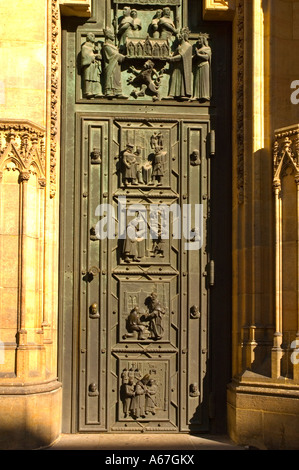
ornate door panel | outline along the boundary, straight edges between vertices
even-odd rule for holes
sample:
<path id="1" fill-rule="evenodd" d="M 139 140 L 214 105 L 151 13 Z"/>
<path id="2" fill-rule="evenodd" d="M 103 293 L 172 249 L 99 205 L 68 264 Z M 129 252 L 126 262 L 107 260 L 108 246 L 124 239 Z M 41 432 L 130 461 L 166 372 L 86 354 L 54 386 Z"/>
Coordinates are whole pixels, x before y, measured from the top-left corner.
<path id="1" fill-rule="evenodd" d="M 159 116 L 120 118 L 106 112 L 104 119 L 101 115 L 77 115 L 77 128 L 81 130 L 78 142 L 81 163 L 80 174 L 80 245 L 81 267 L 80 298 L 79 419 L 79 430 L 135 430 L 164 431 L 189 430 L 191 422 L 194 430 L 205 424 L 203 381 L 206 375 L 207 325 L 207 292 L 204 274 L 208 263 L 207 252 L 207 231 L 201 228 L 207 217 L 209 193 L 209 162 L 206 152 L 206 142 L 209 129 L 209 121 L 182 120 Z M 140 167 L 143 171 L 137 184 L 127 184 L 125 178 L 128 173 L 122 168 L 124 152 L 130 143 L 140 151 Z M 151 230 L 155 230 L 153 219 L 155 210 L 169 214 L 169 238 L 151 238 Z M 153 165 L 149 165 L 157 137 L 163 141 L 163 166 L 160 181 L 155 183 Z M 122 231 L 128 232 L 131 220 L 146 224 L 146 233 L 142 240 L 136 242 L 120 236 Z M 130 397 L 139 381 L 145 377 L 149 378 L 148 393 L 143 397 Z M 200 160 L 194 161 L 191 156 L 195 149 L 199 150 Z M 109 213 L 112 221 L 111 232 L 109 237 Z M 163 218 L 157 217 L 158 230 Z M 190 210 L 191 222 L 186 222 Z M 200 224 L 194 231 L 194 223 Z"/>
<path id="2" fill-rule="evenodd" d="M 192 67 L 191 49 L 196 51 L 198 35 L 176 36 L 181 24 L 186 24 L 181 0 L 163 1 L 164 10 L 158 38 L 155 28 L 157 16 L 150 1 L 135 1 L 136 11 L 127 16 L 125 2 L 94 1 L 95 16 L 82 25 L 75 19 L 68 20 L 63 34 L 64 96 L 62 139 L 63 143 L 61 198 L 63 202 L 61 217 L 61 308 L 63 319 L 60 338 L 65 352 L 61 374 L 64 385 L 64 430 L 76 432 L 174 432 L 207 431 L 209 427 L 210 379 L 209 357 L 210 329 L 210 285 L 213 281 L 213 263 L 210 240 L 211 156 L 214 152 L 214 130 L 211 123 L 213 112 L 208 98 L 199 99 L 198 92 L 205 85 Z M 111 36 L 112 26 L 128 22 L 136 25 L 137 36 L 127 38 Z M 188 54 L 178 67 L 170 68 L 169 57 L 176 57 L 176 42 L 185 40 Z M 153 65 L 157 74 L 154 85 L 146 80 L 153 77 Z M 124 63 L 116 68 L 115 55 Z M 149 76 L 146 68 L 149 58 L 151 62 Z M 169 34 L 169 25 L 178 26 Z M 180 55 L 184 56 L 184 48 L 181 42 Z M 94 60 L 84 62 L 91 53 Z M 140 79 L 135 83 L 132 74 Z"/>

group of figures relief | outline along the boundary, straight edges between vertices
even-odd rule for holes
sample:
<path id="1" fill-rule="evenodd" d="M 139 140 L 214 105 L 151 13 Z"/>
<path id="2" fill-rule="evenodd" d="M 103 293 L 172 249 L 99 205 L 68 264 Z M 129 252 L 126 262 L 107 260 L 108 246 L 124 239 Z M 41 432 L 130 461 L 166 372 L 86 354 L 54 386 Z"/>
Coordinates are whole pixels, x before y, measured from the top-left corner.
<path id="1" fill-rule="evenodd" d="M 189 42 L 190 32 L 188 28 L 176 28 L 175 24 L 171 17 L 171 9 L 167 7 L 156 12 L 151 23 L 146 29 L 146 37 L 142 37 L 142 20 L 138 16 L 138 11 L 127 6 L 123 9 L 123 14 L 118 23 L 115 21 L 113 27 L 104 28 L 104 42 L 96 41 L 95 33 L 88 33 L 85 41 L 81 47 L 81 67 L 83 87 L 83 96 L 88 99 L 101 97 L 129 99 L 123 92 L 122 79 L 122 70 L 126 70 L 130 75 L 126 82 L 134 87 L 130 95 L 137 98 L 149 94 L 155 101 L 172 98 L 193 101 L 209 101 L 211 97 L 211 62 L 212 52 L 210 47 L 208 34 L 200 33 L 197 42 L 193 45 Z M 167 96 L 161 96 L 160 89 L 165 75 L 169 75 L 169 90 Z M 138 69 L 131 63 L 138 60 Z"/>
<path id="2" fill-rule="evenodd" d="M 163 338 L 164 330 L 162 323 L 166 310 L 157 297 L 157 293 L 154 292 L 144 301 L 147 308 L 147 313 L 141 313 L 139 307 L 140 306 L 135 306 L 130 312 L 127 319 L 126 324 L 127 333 L 125 334 L 124 339 L 131 338 L 135 338 L 139 341 L 150 339 L 151 340 L 159 340 Z"/>
<path id="3" fill-rule="evenodd" d="M 134 145 L 130 142 L 128 142 L 124 151 L 122 152 L 120 162 L 120 171 L 122 175 L 123 181 L 122 181 L 125 186 L 134 185 L 134 186 L 141 185 L 147 185 L 162 186 L 164 177 L 166 173 L 167 163 L 167 152 L 164 148 L 164 138 L 162 133 L 155 132 L 151 138 L 150 144 L 152 151 L 148 157 L 144 159 L 142 147 L 137 145 L 134 151 Z"/>
<path id="4" fill-rule="evenodd" d="M 138 369 L 132 367 L 128 370 L 124 369 L 121 374 L 122 383 L 121 388 L 121 397 L 123 404 L 123 409 L 124 417 L 126 418 L 130 416 L 135 419 L 141 418 L 145 418 L 149 415 L 156 415 L 156 396 L 158 389 L 156 381 L 147 374 L 142 377 L 142 375 Z"/>

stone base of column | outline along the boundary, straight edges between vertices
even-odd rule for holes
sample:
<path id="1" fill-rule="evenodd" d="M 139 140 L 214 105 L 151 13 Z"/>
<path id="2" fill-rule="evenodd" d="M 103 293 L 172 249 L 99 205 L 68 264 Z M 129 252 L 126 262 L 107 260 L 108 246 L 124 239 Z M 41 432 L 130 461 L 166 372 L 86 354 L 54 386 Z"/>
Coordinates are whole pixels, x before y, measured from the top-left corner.
<path id="1" fill-rule="evenodd" d="M 294 384 L 293 380 L 283 379 L 275 380 L 262 377 L 261 379 L 257 374 L 246 372 L 239 380 L 235 379 L 228 387 L 227 396 L 228 430 L 229 435 L 232 440 L 239 445 L 246 446 L 251 446 L 259 449 L 276 450 L 299 450 L 299 384 Z"/>
<path id="2" fill-rule="evenodd" d="M 37 449 L 49 446 L 59 437 L 61 430 L 61 415 L 62 401 L 61 384 L 56 381 L 52 382 L 32 385 L 8 386 L 10 385 L 0 386 L 0 420 L 1 424 L 0 433 L 0 450 L 30 450 Z"/>

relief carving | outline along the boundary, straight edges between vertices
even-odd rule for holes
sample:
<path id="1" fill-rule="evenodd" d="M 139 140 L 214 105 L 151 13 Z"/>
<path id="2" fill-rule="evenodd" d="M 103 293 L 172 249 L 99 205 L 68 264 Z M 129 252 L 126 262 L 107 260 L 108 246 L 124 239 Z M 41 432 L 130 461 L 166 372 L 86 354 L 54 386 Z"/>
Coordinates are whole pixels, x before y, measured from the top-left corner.
<path id="1" fill-rule="evenodd" d="M 171 40 L 173 36 L 174 36 L 179 32 L 174 23 L 174 22 L 171 17 L 171 10 L 168 6 L 164 8 L 163 9 L 163 14 L 158 24 L 158 28 L 160 31 L 160 38 L 162 39 Z"/>
<path id="2" fill-rule="evenodd" d="M 148 37 L 144 39 L 127 39 L 126 46 L 127 58 L 132 59 L 153 59 L 166 60 L 170 55 L 170 48 L 169 44 L 167 40 L 159 39 L 152 39 Z"/>
<path id="3" fill-rule="evenodd" d="M 86 39 L 86 41 L 82 44 L 81 49 L 81 66 L 83 85 L 83 96 L 87 98 L 96 98 L 102 96 L 101 79 L 101 74 L 102 70 L 101 61 L 102 58 L 99 49 L 99 43 L 95 43 L 95 35 L 92 33 L 88 33 Z"/>
<path id="4" fill-rule="evenodd" d="M 143 148 L 137 145 L 135 152 L 133 143 L 128 142 L 125 149 L 120 156 L 120 168 L 122 175 L 122 181 L 125 186 L 136 186 L 140 185 L 147 186 L 162 186 L 164 182 L 163 179 L 166 174 L 166 170 L 168 159 L 168 154 L 166 150 L 164 150 L 164 141 L 163 134 L 155 132 L 150 139 L 150 146 L 153 151 L 145 158 L 143 154 Z"/>
<path id="5" fill-rule="evenodd" d="M 190 317 L 193 319 L 197 319 L 201 317 L 200 312 L 198 306 L 194 305 L 193 305 L 190 310 Z"/>
<path id="6" fill-rule="evenodd" d="M 199 397 L 200 395 L 199 389 L 198 388 L 198 384 L 196 383 L 194 383 L 190 385 L 190 389 L 189 396 L 192 397 Z"/>
<path id="7" fill-rule="evenodd" d="M 127 234 L 126 238 L 124 242 L 123 254 L 125 262 L 129 263 L 133 261 L 139 262 L 141 260 L 142 256 L 139 249 L 139 244 L 145 239 L 142 237 L 143 233 L 143 221 L 139 217 L 139 213 L 136 213 L 136 217 L 130 221 L 127 227 Z"/>
<path id="8" fill-rule="evenodd" d="M 57 153 L 58 125 L 57 119 L 58 111 L 59 83 L 59 32 L 60 24 L 59 4 L 58 0 L 52 0 L 51 5 L 52 20 L 51 27 L 51 65 L 50 63 L 51 71 L 51 125 L 50 154 L 50 197 L 53 198 L 56 193 L 56 171 Z"/>
<path id="9" fill-rule="evenodd" d="M 131 15 L 131 9 L 129 6 L 125 6 L 123 10 L 123 15 L 120 19 L 118 27 L 118 31 L 119 47 L 123 49 L 126 43 L 127 38 L 132 37 L 133 35 L 133 19 Z"/>
<path id="10" fill-rule="evenodd" d="M 173 65 L 171 73 L 170 82 L 170 87 L 169 96 L 175 98 L 191 98 L 192 92 L 192 46 L 189 42 L 189 36 L 190 32 L 188 28 L 183 28 L 177 35 L 177 37 L 179 44 L 176 51 L 174 55 L 170 57 L 169 61 Z"/>
<path id="11" fill-rule="evenodd" d="M 163 10 L 159 9 L 156 13 L 151 23 L 150 29 L 150 33 L 151 37 L 156 38 L 160 38 L 160 21 L 162 17 L 163 13 Z"/>
<path id="12" fill-rule="evenodd" d="M 138 17 L 138 13 L 136 9 L 132 9 L 131 11 L 132 23 L 132 33 L 131 31 L 132 37 L 139 37 L 140 33 L 141 28 L 142 30 L 142 25 L 141 21 Z"/>
<path id="13" fill-rule="evenodd" d="M 90 310 L 89 317 L 92 318 L 99 318 L 100 316 L 98 309 L 98 305 L 97 303 L 93 303 L 90 307 L 89 312 Z"/>
<path id="14" fill-rule="evenodd" d="M 122 159 L 124 167 L 124 181 L 125 185 L 131 185 L 129 184 L 137 185 L 137 166 L 138 164 L 135 153 L 133 152 L 134 146 L 130 143 L 128 143 L 126 149 L 123 154 L 123 158 Z"/>
<path id="15" fill-rule="evenodd" d="M 206 101 L 210 100 L 211 96 L 211 62 L 212 52 L 208 42 L 209 36 L 206 34 L 200 33 L 198 41 L 195 47 L 195 60 L 196 68 L 194 76 L 193 97 L 194 100 Z"/>
<path id="16" fill-rule="evenodd" d="M 45 135 L 44 131 L 25 122 L 19 123 L 12 123 L 0 122 L 0 171 L 4 169 L 16 171 L 20 172 L 20 181 L 27 181 L 31 174 L 37 174 L 40 187 L 45 187 Z"/>
<path id="17" fill-rule="evenodd" d="M 165 308 L 161 304 L 159 300 L 158 301 L 157 293 L 153 292 L 146 300 L 145 303 L 148 308 L 148 312 L 145 316 L 145 320 L 149 322 L 149 330 L 151 334 L 151 338 L 155 340 L 163 339 L 164 330 L 162 324 L 163 317 L 166 312 Z"/>
<path id="18" fill-rule="evenodd" d="M 131 338 L 143 341 L 144 340 L 152 340 L 156 341 L 162 339 L 164 334 L 163 322 L 163 318 L 166 312 L 166 308 L 161 303 L 156 292 L 153 292 L 145 298 L 144 304 L 146 307 L 146 312 L 141 312 L 140 306 L 136 305 L 131 311 L 126 320 L 126 332 L 123 337 L 123 339 Z"/>
<path id="19" fill-rule="evenodd" d="M 158 386 L 155 380 L 148 374 L 141 378 L 136 378 L 136 374 L 131 374 L 125 368 L 121 374 L 122 380 L 122 388 L 121 392 L 123 404 L 123 408 L 124 418 L 131 416 L 133 419 L 146 418 L 148 414 L 155 415 L 157 406 L 156 401 L 156 397 L 158 390 Z"/>
<path id="20" fill-rule="evenodd" d="M 208 42 L 209 35 L 201 33 L 193 51 L 194 41 L 189 41 L 190 32 L 188 28 L 178 29 L 172 17 L 176 15 L 169 6 L 157 10 L 150 24 L 143 26 L 142 11 L 133 9 L 128 5 L 123 8 L 122 16 L 117 19 L 117 13 L 113 22 L 116 33 L 110 27 L 104 28 L 104 42 L 101 47 L 99 42 L 95 41 L 94 33 L 88 33 L 85 42 L 81 45 L 82 90 L 84 98 L 97 98 L 101 97 L 129 99 L 123 92 L 122 75 L 126 75 L 128 84 L 134 87 L 130 95 L 136 99 L 140 97 L 152 96 L 153 101 L 168 99 L 209 101 L 211 97 L 211 60 L 212 52 Z M 133 66 L 132 61 L 138 61 L 138 67 Z M 168 96 L 165 90 L 168 85 Z M 119 40 L 115 42 L 115 34 Z M 127 73 L 132 74 L 127 78 Z"/>
<path id="21" fill-rule="evenodd" d="M 190 156 L 190 164 L 193 166 L 197 166 L 201 164 L 200 153 L 201 152 L 197 149 L 194 149 Z"/>
<path id="22" fill-rule="evenodd" d="M 91 153 L 91 164 L 100 164 L 101 162 L 101 153 L 100 149 L 96 148 L 95 147 Z"/>
<path id="23" fill-rule="evenodd" d="M 95 397 L 99 396 L 99 392 L 95 383 L 91 383 L 88 388 L 88 396 Z"/>
<path id="24" fill-rule="evenodd" d="M 149 184 L 152 185 L 154 184 L 161 187 L 162 183 L 163 177 L 165 173 L 165 165 L 167 156 L 167 152 L 163 150 L 164 149 L 160 147 L 156 147 L 154 151 L 154 153 L 152 157 L 152 169 L 151 180 Z"/>
<path id="25" fill-rule="evenodd" d="M 103 59 L 104 67 L 104 90 L 105 96 L 112 98 L 114 97 L 121 98 L 128 98 L 122 92 L 121 77 L 121 63 L 125 60 L 125 56 L 119 52 L 118 48 L 114 45 L 115 36 L 111 28 L 104 28 L 105 41 L 102 50 Z"/>
<path id="26" fill-rule="evenodd" d="M 127 321 L 126 328 L 128 332 L 129 333 L 124 336 L 124 339 L 135 336 L 135 332 L 137 332 L 137 339 L 140 340 L 144 340 L 148 338 L 144 334 L 145 330 L 147 330 L 147 327 L 141 323 L 140 318 L 139 308 L 138 307 L 134 307 L 131 311 L 128 317 Z"/>

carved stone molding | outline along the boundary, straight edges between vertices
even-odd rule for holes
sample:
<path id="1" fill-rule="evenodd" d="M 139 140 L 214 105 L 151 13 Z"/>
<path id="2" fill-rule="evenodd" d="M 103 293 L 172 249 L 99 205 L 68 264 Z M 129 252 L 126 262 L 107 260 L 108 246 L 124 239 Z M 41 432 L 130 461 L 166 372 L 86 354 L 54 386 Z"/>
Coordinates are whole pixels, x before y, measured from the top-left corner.
<path id="1" fill-rule="evenodd" d="M 280 129 L 275 132 L 275 139 L 273 147 L 273 159 L 274 185 L 280 180 L 283 175 L 284 171 L 288 166 L 292 166 L 295 171 L 295 175 L 299 174 L 299 124 L 289 127 Z"/>
<path id="2" fill-rule="evenodd" d="M 244 0 L 238 0 L 236 12 L 237 18 L 236 22 L 237 44 L 237 75 L 236 92 L 237 100 L 236 104 L 237 112 L 236 118 L 237 132 L 237 192 L 239 205 L 244 202 Z"/>
<path id="3" fill-rule="evenodd" d="M 45 130 L 42 128 L 28 121 L 0 121 L 0 171 L 7 170 L 19 171 L 21 181 L 29 179 L 30 175 L 36 173 L 44 186 L 45 178 Z"/>
<path id="4" fill-rule="evenodd" d="M 59 40 L 59 0 L 52 0 L 51 9 L 51 76 L 51 102 L 50 147 L 50 197 L 53 198 L 56 193 L 56 173 L 57 153 L 58 125 L 57 118 L 58 114 L 59 90 L 59 47 L 60 49 Z"/>
<path id="5" fill-rule="evenodd" d="M 233 18 L 236 8 L 235 4 L 235 0 L 204 0 L 203 5 L 203 14 L 204 20 L 225 20 L 229 21 Z"/>
<path id="6" fill-rule="evenodd" d="M 62 15 L 67 16 L 90 17 L 91 15 L 91 0 L 59 0 L 59 3 Z"/>

